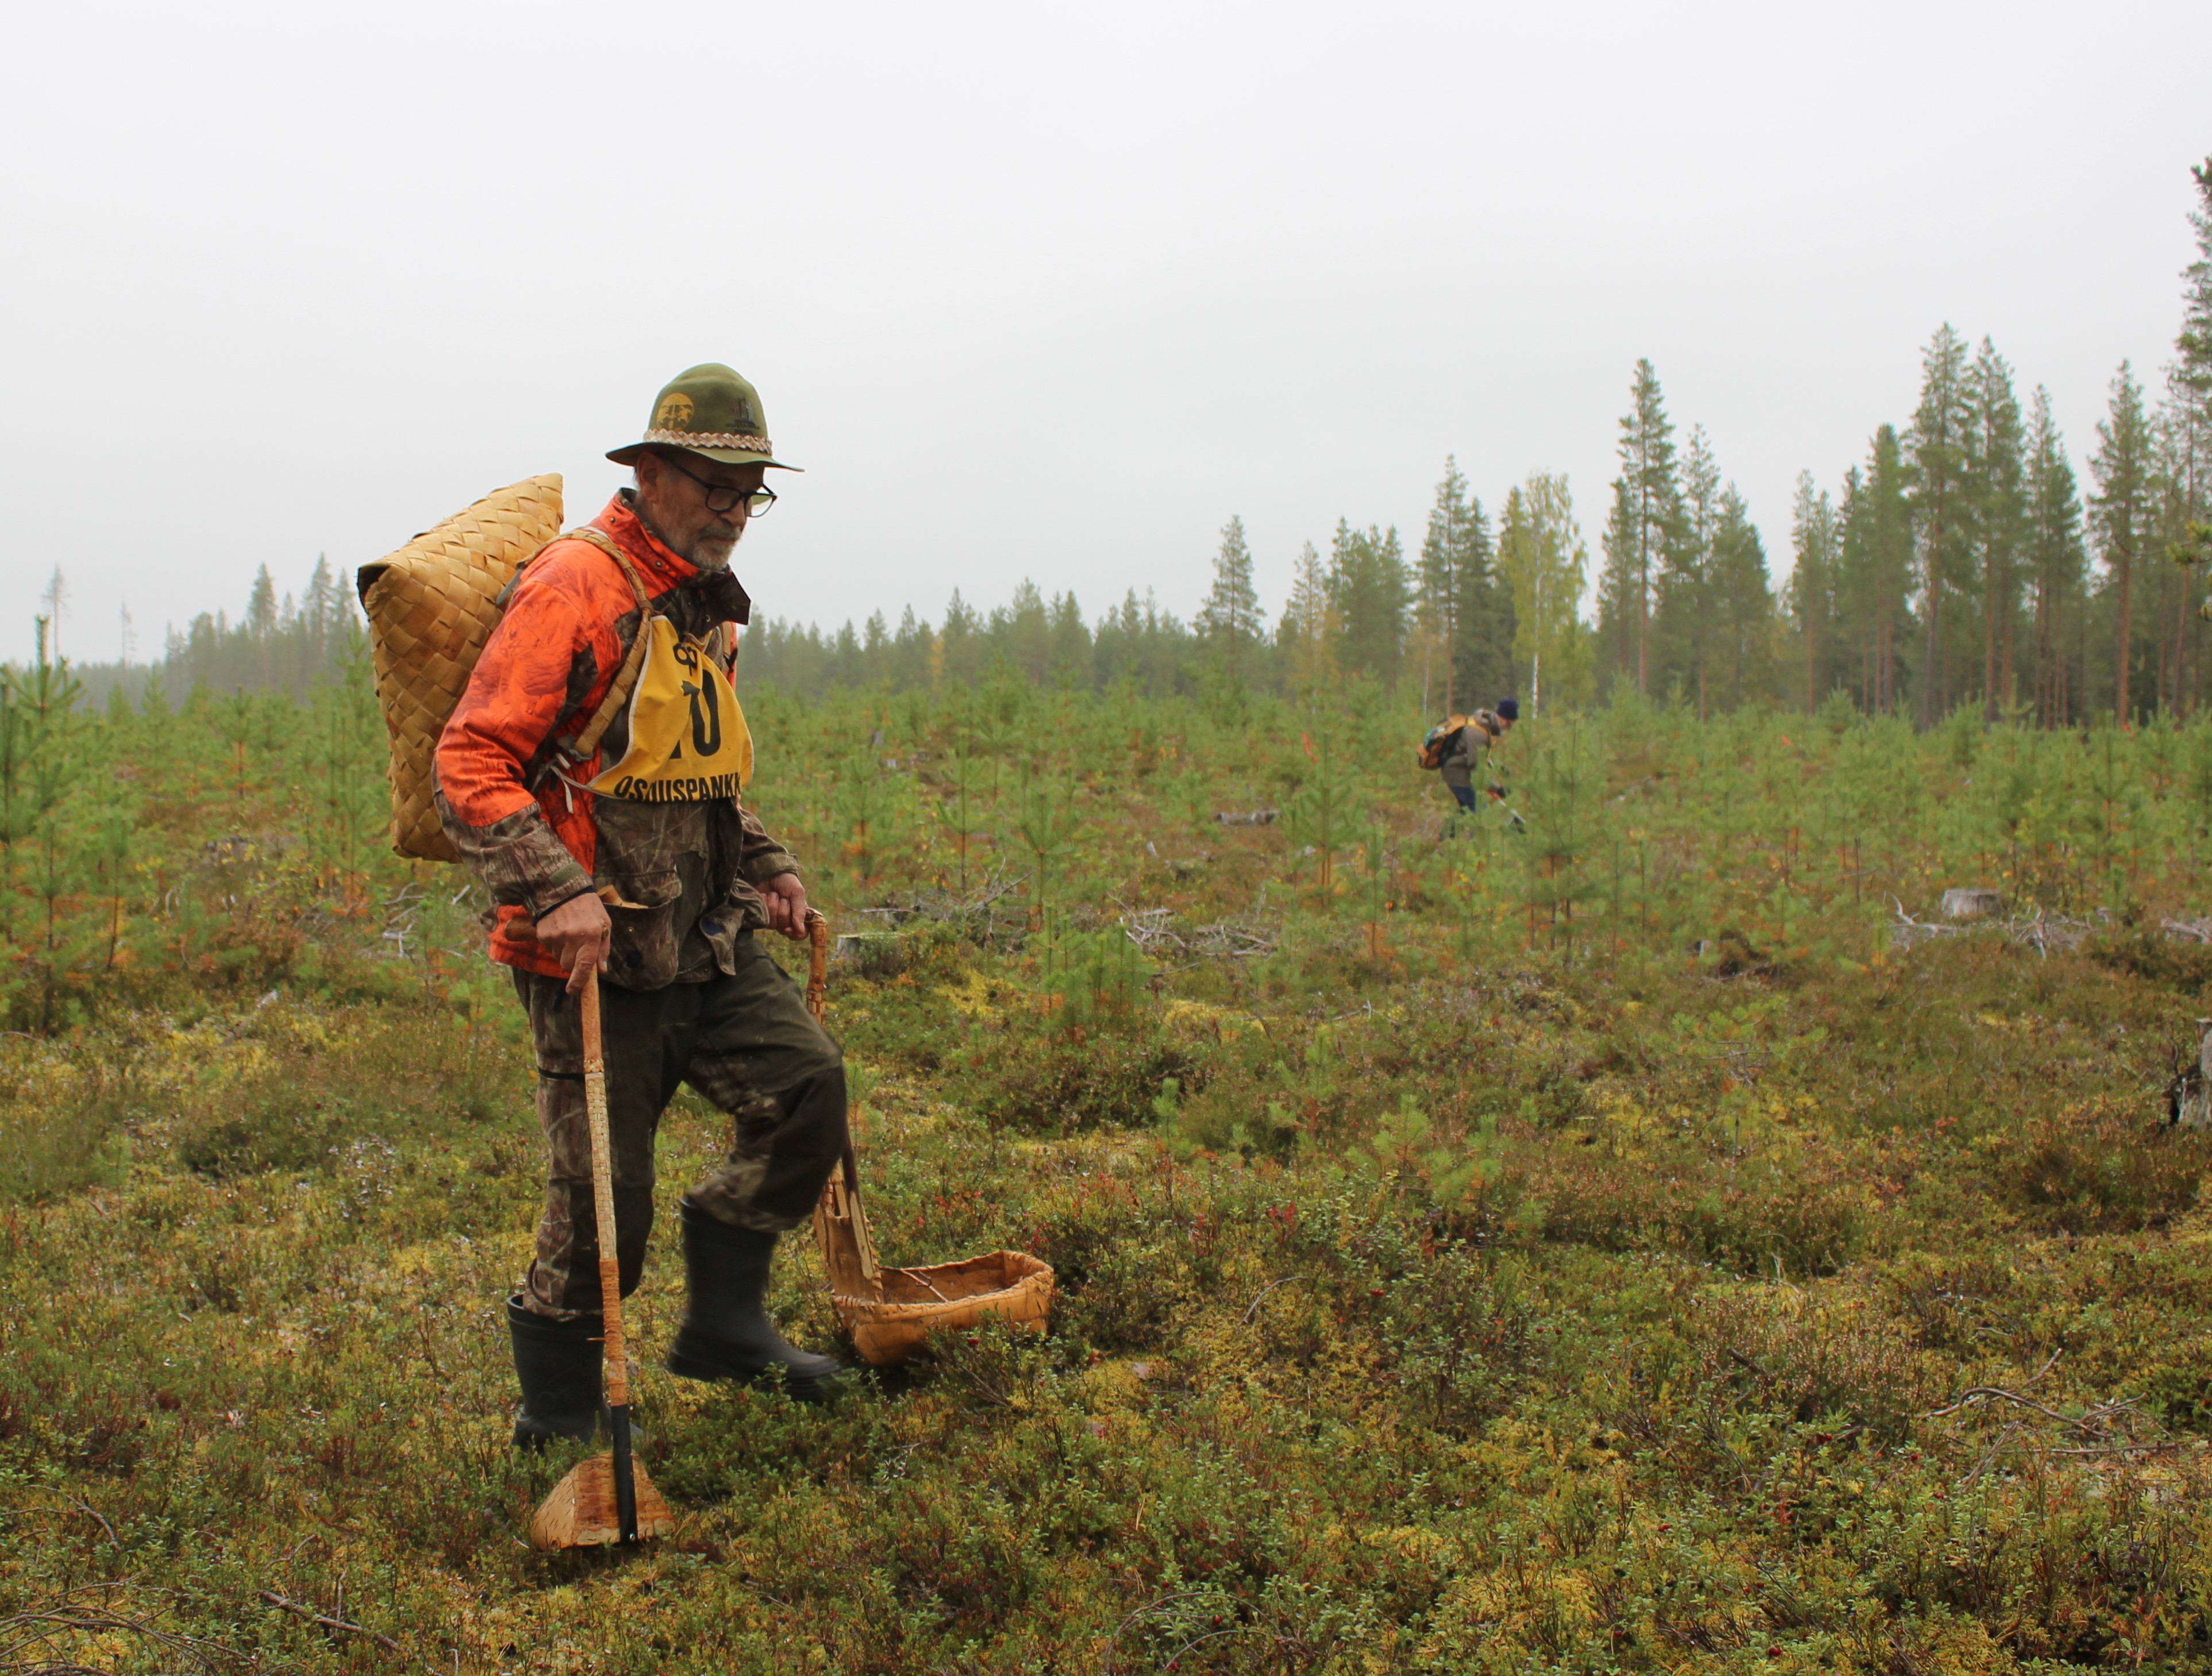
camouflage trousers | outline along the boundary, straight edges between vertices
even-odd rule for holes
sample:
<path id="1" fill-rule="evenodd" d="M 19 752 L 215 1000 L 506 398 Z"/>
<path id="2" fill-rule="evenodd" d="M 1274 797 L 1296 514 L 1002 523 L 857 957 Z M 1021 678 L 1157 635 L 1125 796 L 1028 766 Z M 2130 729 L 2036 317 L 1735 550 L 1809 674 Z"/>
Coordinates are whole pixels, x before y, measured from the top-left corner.
<path id="1" fill-rule="evenodd" d="M 734 974 L 647 991 L 600 987 L 620 1286 L 626 1296 L 638 1285 L 654 1213 L 655 1141 L 660 1115 L 683 1083 L 732 1118 L 729 1151 L 686 1195 L 690 1201 L 725 1223 L 761 1232 L 784 1232 L 804 1224 L 847 1141 L 846 1086 L 841 1050 L 807 1012 L 799 987 L 749 933 L 735 938 Z M 579 1004 L 559 979 L 516 971 L 515 986 L 531 1021 L 538 1069 L 537 1106 L 549 1153 L 547 1191 L 523 1302 L 532 1312 L 560 1321 L 599 1314 L 599 1233 L 593 1200 Z"/>

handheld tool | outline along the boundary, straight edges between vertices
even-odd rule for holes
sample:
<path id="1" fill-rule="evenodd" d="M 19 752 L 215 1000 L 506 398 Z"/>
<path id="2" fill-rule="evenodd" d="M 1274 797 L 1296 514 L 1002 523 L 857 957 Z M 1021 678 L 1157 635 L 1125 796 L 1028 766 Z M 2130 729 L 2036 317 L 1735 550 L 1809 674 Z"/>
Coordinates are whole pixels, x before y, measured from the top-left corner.
<path id="1" fill-rule="evenodd" d="M 612 1450 L 581 1461 L 555 1486 L 532 1521 L 532 1545 L 545 1550 L 630 1543 L 669 1533 L 674 1524 L 665 1503 L 632 1457 L 628 1358 L 623 1318 L 598 974 L 592 970 L 580 995 L 586 1090 L 602 1303 L 607 1410 Z"/>

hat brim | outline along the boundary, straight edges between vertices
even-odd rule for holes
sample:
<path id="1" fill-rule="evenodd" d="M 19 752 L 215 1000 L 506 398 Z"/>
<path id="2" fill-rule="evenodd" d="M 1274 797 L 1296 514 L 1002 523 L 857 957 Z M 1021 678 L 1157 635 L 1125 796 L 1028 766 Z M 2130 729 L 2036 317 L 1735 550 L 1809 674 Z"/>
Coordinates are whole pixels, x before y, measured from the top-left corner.
<path id="1" fill-rule="evenodd" d="M 607 452 L 605 458 L 617 465 L 632 465 L 641 454 L 655 450 L 695 455 L 716 463 L 733 465 L 753 465 L 793 471 L 803 471 L 803 468 L 793 467 L 760 452 L 731 449 L 685 447 L 663 442 L 638 442 Z"/>

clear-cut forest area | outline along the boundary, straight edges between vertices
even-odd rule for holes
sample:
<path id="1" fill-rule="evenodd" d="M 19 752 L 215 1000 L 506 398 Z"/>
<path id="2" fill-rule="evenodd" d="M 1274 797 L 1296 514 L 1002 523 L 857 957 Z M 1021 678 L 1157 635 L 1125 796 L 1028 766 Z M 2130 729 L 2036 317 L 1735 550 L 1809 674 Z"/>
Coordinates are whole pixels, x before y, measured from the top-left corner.
<path id="1" fill-rule="evenodd" d="M 2203 612 L 2212 555 L 2212 176 L 2205 173 L 2172 366 L 2115 374 L 2109 414 L 2079 456 L 1992 344 L 1938 331 L 1918 395 L 1840 476 L 1802 480 L 1782 574 L 1702 432 L 1676 426 L 1650 364 L 1638 365 L 1594 559 L 1565 478 L 1540 472 L 1485 501 L 1454 463 L 1420 538 L 1346 525 L 1302 556 L 1289 601 L 1263 612 L 1241 521 L 1224 529 L 1205 609 L 1188 623 L 1135 597 L 1094 619 L 1067 593 L 829 631 L 768 622 L 746 636 L 737 678 L 758 752 L 748 802 L 793 852 L 839 938 L 828 1017 L 848 1057 L 863 1184 L 885 1259 L 919 1265 L 1005 1247 L 1048 1261 L 1060 1286 L 1048 1333 L 961 1333 L 826 1407 L 661 1372 L 681 1296 L 672 1199 L 723 1122 L 687 1090 L 663 1120 L 662 1219 L 634 1313 L 640 1455 L 676 1517 L 673 1535 L 639 1550 L 541 1554 L 524 1541 L 532 1508 L 580 1453 L 515 1454 L 503 1300 L 528 1262 L 542 1168 L 526 1027 L 483 948 L 483 893 L 459 871 L 389 853 L 385 738 L 352 600 L 325 565 L 294 600 L 264 576 L 245 614 L 192 624 L 153 666 L 72 666 L 52 637 L 0 683 L 0 1662 L 24 1672 L 2028 1672 L 2212 1668 L 2212 1161 L 2199 1052 L 2212 1002 L 2212 742 Z M 1462 814 L 1413 757 L 1431 724 L 1514 693 L 1522 714 L 1486 765 L 1499 794 Z M 794 1339 L 839 1341 L 817 1257 L 781 1265 L 773 1302 Z"/>

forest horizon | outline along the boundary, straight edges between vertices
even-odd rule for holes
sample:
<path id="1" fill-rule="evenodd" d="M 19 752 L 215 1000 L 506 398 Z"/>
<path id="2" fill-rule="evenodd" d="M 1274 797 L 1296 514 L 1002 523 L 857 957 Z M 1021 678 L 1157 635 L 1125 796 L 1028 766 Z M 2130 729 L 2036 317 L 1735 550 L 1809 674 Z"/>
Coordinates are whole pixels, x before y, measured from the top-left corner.
<path id="1" fill-rule="evenodd" d="M 1836 696 L 1866 713 L 1903 708 L 1924 729 L 1962 705 L 2049 726 L 2193 710 L 2207 697 L 2206 604 L 2212 553 L 2212 158 L 2193 167 L 2195 260 L 2185 269 L 2173 358 L 2152 373 L 2120 361 L 2086 456 L 1993 341 L 1942 323 L 1921 349 L 1921 384 L 1911 411 L 1876 424 L 1862 456 L 1825 482 L 1801 471 L 1784 548 L 1771 547 L 1701 425 L 1671 416 L 1658 368 L 1647 357 L 1633 367 L 1595 557 L 1567 476 L 1539 469 L 1486 502 L 1455 457 L 1446 457 L 1417 550 L 1395 525 L 1337 524 L 1324 553 L 1310 539 L 1295 558 L 1289 595 L 1272 614 L 1261 601 L 1242 514 L 1223 525 L 1204 604 L 1188 622 L 1133 589 L 1093 616 L 1072 587 L 1051 594 L 1024 580 L 1004 604 L 981 606 L 957 587 L 935 622 L 907 604 L 896 625 L 881 608 L 833 628 L 769 614 L 745 632 L 743 677 L 810 696 L 836 688 L 905 689 L 981 680 L 1001 665 L 1042 685 L 1172 692 L 1220 682 L 1292 693 L 1343 677 L 1419 691 L 1423 714 L 1520 694 L 1534 712 L 1632 694 L 1710 714 L 1756 701 L 1812 711 Z M 149 665 L 118 660 L 76 660 L 88 697 L 159 679 L 173 693 L 313 687 L 360 663 L 363 644 L 351 591 L 321 556 L 300 595 L 281 595 L 264 563 L 242 614 L 201 613 Z M 58 650 L 70 592 L 58 566 L 43 603 Z"/>

